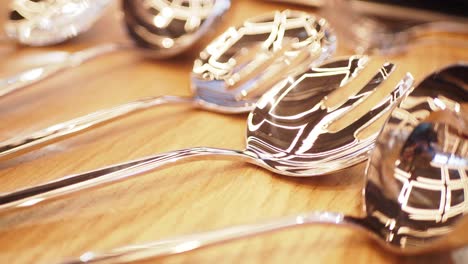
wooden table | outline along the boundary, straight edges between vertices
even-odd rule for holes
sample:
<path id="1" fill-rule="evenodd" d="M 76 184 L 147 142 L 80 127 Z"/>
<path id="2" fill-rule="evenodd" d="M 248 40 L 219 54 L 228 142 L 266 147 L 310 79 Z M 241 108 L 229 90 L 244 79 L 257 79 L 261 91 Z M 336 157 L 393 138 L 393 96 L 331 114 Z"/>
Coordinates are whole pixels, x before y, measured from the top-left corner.
<path id="1" fill-rule="evenodd" d="M 212 162 L 202 161 L 176 166 L 103 188 L 84 192 L 66 199 L 38 207 L 0 215 L 0 263 L 52 263 L 88 250 L 104 250 L 123 245 L 160 239 L 175 235 L 211 229 L 312 210 L 332 210 L 359 216 L 362 208 L 361 194 L 365 163 L 328 176 L 298 179 L 279 176 L 251 165 L 235 162 Z M 195 146 L 208 146 L 237 149 L 243 149 L 246 115 L 229 116 L 178 106 L 166 106 L 144 112 L 12 160 L 0 162 L 0 192 L 5 192 L 72 174 L 160 152 Z M 1 100 L 0 105 L 0 140 L 22 133 L 29 132 L 97 110 L 148 96 L 190 94 L 189 76 L 193 60 L 204 43 L 185 56 L 168 60 L 151 60 L 142 58 L 136 53 L 124 52 L 98 59 Z M 463 252 L 419 257 L 401 257 L 388 253 L 355 231 L 344 228 L 316 226 L 281 232 L 231 243 L 178 256 L 140 263 L 383 263 L 454 263 L 463 259 Z M 39 51 L 76 50 L 97 44 L 126 38 L 115 8 L 92 29 L 75 40 L 59 46 L 37 49 L 19 47 L 1 48 L 0 75 L 6 75 L 30 63 L 29 58 Z M 438 46 L 426 46 L 413 49 L 407 55 L 390 58 L 400 64 L 400 70 L 410 70 L 417 80 L 441 66 L 468 58 L 468 50 Z M 235 0 L 220 31 L 249 17 L 268 11 L 289 6 L 250 0 Z M 338 54 L 352 53 L 341 46 Z"/>

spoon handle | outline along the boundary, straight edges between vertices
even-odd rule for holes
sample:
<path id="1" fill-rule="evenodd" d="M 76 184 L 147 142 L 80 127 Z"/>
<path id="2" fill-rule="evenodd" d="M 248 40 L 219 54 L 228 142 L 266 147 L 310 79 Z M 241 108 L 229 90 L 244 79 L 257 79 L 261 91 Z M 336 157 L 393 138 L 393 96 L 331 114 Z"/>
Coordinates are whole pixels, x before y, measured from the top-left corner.
<path id="1" fill-rule="evenodd" d="M 206 232 L 187 235 L 135 245 L 130 245 L 114 249 L 104 253 L 92 252 L 86 252 L 76 259 L 63 262 L 62 264 L 76 264 L 85 263 L 89 264 L 120 263 L 126 263 L 143 259 L 160 257 L 179 254 L 210 246 L 272 232 L 306 225 L 315 224 L 352 225 L 361 227 L 362 219 L 346 216 L 340 213 L 328 212 L 315 212 L 311 212 L 250 224 L 235 226 Z"/>
<path id="2" fill-rule="evenodd" d="M 96 112 L 61 123 L 50 126 L 46 128 L 26 135 L 22 135 L 0 142 L 0 160 L 17 157 L 22 154 L 38 148 L 81 133 L 93 128 L 104 125 L 110 122 L 128 115 L 134 113 L 154 107 L 163 104 L 187 104 L 196 105 L 196 100 L 189 97 L 165 96 L 144 99 L 124 104 L 108 109 L 100 110 Z"/>
<path id="3" fill-rule="evenodd" d="M 69 68 L 75 67 L 80 65 L 84 62 L 102 55 L 114 52 L 129 47 L 125 45 L 114 43 L 109 43 L 100 45 L 80 51 L 72 53 L 67 56 L 61 61 L 30 69 L 13 75 L 2 79 L 0 79 L 0 98 L 22 89 L 28 86 L 39 82 Z"/>
<path id="4" fill-rule="evenodd" d="M 179 163 L 185 161 L 195 161 L 210 158 L 210 160 L 216 159 L 229 160 L 237 160 L 255 163 L 256 159 L 250 154 L 239 151 L 215 148 L 197 147 L 195 148 L 178 150 L 155 155 L 87 172 L 68 176 L 43 184 L 19 190 L 9 193 L 0 194 L 0 212 L 15 209 L 32 206 L 42 202 L 49 201 L 87 189 L 106 185 L 127 179 L 133 176 Z"/>

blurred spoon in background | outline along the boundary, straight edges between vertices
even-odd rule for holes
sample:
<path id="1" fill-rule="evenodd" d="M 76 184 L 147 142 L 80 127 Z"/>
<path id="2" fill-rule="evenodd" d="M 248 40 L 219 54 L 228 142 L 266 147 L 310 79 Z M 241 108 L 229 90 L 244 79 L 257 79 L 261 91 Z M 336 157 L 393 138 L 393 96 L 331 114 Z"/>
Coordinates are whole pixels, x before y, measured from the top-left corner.
<path id="1" fill-rule="evenodd" d="M 10 12 L 8 18 L 5 22 L 4 27 L 5 35 L 2 40 L 9 42 L 14 42 L 29 46 L 44 46 L 58 44 L 74 37 L 87 30 L 101 17 L 108 7 L 113 1 L 111 0 L 12 0 L 10 3 Z"/>
<path id="2" fill-rule="evenodd" d="M 122 0 L 126 28 L 133 42 L 103 44 L 77 52 L 65 53 L 55 62 L 18 73 L 0 80 L 0 98 L 29 86 L 54 75 L 64 70 L 78 66 L 87 61 L 107 54 L 123 50 L 134 49 L 141 51 L 142 55 L 154 58 L 165 58 L 177 55 L 185 51 L 200 39 L 215 28 L 220 18 L 230 7 L 230 0 L 188 0 L 176 1 L 154 0 L 150 1 L 140 0 Z"/>

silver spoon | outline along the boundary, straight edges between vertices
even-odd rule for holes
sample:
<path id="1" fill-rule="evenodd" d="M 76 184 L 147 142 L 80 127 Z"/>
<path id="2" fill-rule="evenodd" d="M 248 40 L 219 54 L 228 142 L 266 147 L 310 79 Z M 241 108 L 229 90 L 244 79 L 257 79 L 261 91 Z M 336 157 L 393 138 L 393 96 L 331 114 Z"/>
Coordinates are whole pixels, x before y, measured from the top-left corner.
<path id="1" fill-rule="evenodd" d="M 317 18 L 303 12 L 287 10 L 286 11 L 269 13 L 246 20 L 244 24 L 237 28 L 230 28 L 209 44 L 195 62 L 191 78 L 194 97 L 161 96 L 145 99 L 102 110 L 31 133 L 27 135 L 22 135 L 0 142 L 0 160 L 14 157 L 37 148 L 80 133 L 133 113 L 163 104 L 183 104 L 212 111 L 226 113 L 242 113 L 251 111 L 260 95 L 275 83 L 289 74 L 288 68 L 294 70 L 310 66 L 313 63 L 320 63 L 335 51 L 336 42 L 332 31 L 325 20 Z"/>
<path id="2" fill-rule="evenodd" d="M 116 182 L 140 174 L 184 161 L 192 161 L 206 159 L 221 159 L 245 161 L 283 175 L 301 177 L 321 175 L 349 167 L 366 159 L 380 128 L 378 125 L 398 99 L 405 95 L 412 84 L 413 78 L 408 74 L 402 79 L 398 74 L 391 74 L 394 68 L 394 64 L 386 63 L 378 69 L 372 67 L 365 69 L 369 73 L 375 74 L 368 79 L 359 73 L 367 61 L 367 57 L 352 57 L 331 61 L 320 67 L 314 67 L 291 76 L 281 81 L 260 98 L 255 109 L 249 114 L 246 147 L 244 151 L 199 147 L 168 152 L 80 174 L 68 176 L 48 183 L 0 195 L 0 211 L 31 206 L 42 202 L 51 200 L 86 189 Z"/>
<path id="3" fill-rule="evenodd" d="M 137 0 L 122 0 L 125 18 L 125 24 L 133 41 L 129 43 L 111 43 L 103 44 L 77 52 L 69 53 L 63 56 L 62 60 L 54 63 L 24 71 L 0 80 L 0 97 L 7 95 L 52 76 L 64 70 L 78 66 L 87 61 L 107 54 L 123 50 L 134 49 L 141 51 L 143 55 L 155 58 L 162 58 L 176 55 L 186 50 L 214 27 L 220 18 L 228 9 L 230 5 L 230 0 L 187 0 L 177 1 L 153 0 L 149 1 Z"/>
<path id="4" fill-rule="evenodd" d="M 92 1 L 86 0 L 20 0 L 12 0 L 10 4 L 10 12 L 9 17 L 4 26 L 5 33 L 7 38 L 28 46 L 44 46 L 58 44 L 76 36 L 81 33 L 86 31 L 102 16 L 106 9 L 113 1 L 109 0 L 96 0 Z"/>
<path id="5" fill-rule="evenodd" d="M 179 254 L 201 248 L 275 231 L 314 224 L 328 224 L 348 226 L 361 231 L 390 251 L 402 254 L 417 254 L 439 250 L 445 250 L 467 245 L 468 241 L 467 193 L 468 189 L 468 156 L 467 109 L 461 110 L 468 101 L 466 81 L 467 67 L 457 65 L 445 69 L 425 79 L 403 103 L 400 108 L 394 110 L 389 121 L 385 125 L 377 140 L 376 147 L 373 151 L 366 171 L 367 181 L 364 191 L 365 207 L 365 216 L 361 218 L 332 212 L 310 212 L 263 222 L 226 228 L 218 230 L 176 237 L 144 244 L 121 247 L 104 253 L 86 252 L 76 259 L 64 262 L 68 264 L 89 263 L 124 263 L 148 258 Z"/>

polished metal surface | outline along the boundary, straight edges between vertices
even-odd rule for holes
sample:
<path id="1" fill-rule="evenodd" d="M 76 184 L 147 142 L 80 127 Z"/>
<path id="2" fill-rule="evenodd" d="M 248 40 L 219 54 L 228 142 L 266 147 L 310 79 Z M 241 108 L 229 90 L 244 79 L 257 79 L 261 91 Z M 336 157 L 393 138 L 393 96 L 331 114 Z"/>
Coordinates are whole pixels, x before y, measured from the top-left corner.
<path id="1" fill-rule="evenodd" d="M 31 69 L 0 79 L 0 98 L 46 79 L 65 70 L 76 67 L 89 60 L 111 53 L 129 49 L 141 51 L 141 55 L 157 58 L 172 56 L 179 54 L 191 46 L 211 29 L 215 27 L 220 16 L 226 12 L 230 6 L 230 0 L 219 0 L 161 1 L 157 0 L 147 1 L 132 0 L 123 2 L 125 20 L 132 43 L 112 43 L 102 44 L 82 51 L 70 53 L 61 60 L 44 66 Z M 51 1 L 64 4 L 61 10 L 68 10 L 71 0 Z M 76 26 L 70 23 L 64 25 L 62 31 L 66 32 L 66 26 L 71 25 L 70 30 L 73 31 Z M 90 5 L 87 0 L 81 0 L 86 6 Z M 186 21 L 183 27 L 178 26 L 182 21 Z M 66 20 L 70 17 L 65 14 L 62 19 Z M 41 32 L 40 37 L 46 36 L 45 32 Z M 25 0 L 16 0 L 20 2 L 31 2 Z M 42 2 L 38 3 L 32 2 L 36 5 L 42 5 Z M 58 26 L 62 21 L 55 22 Z M 166 22 L 160 24 L 162 20 Z"/>
<path id="2" fill-rule="evenodd" d="M 391 73 L 395 65 L 390 63 L 378 64 L 380 68 L 366 67 L 369 58 L 363 56 L 354 56 L 326 62 L 318 68 L 314 66 L 281 81 L 262 96 L 248 118 L 246 150 L 240 151 L 203 147 L 199 147 L 168 152 L 80 174 L 68 176 L 52 182 L 0 195 L 0 211 L 30 206 L 55 199 L 87 189 L 124 180 L 143 173 L 179 163 L 204 159 L 216 159 L 239 160 L 251 163 L 280 174 L 300 177 L 321 175 L 346 168 L 366 159 L 380 129 L 379 123 L 409 90 L 413 80 L 411 75 L 400 76 Z M 366 69 L 375 75 L 369 80 L 360 78 L 359 73 Z"/>
<path id="3" fill-rule="evenodd" d="M 445 250 L 467 245 L 468 214 L 468 158 L 467 109 L 468 95 L 466 78 L 468 67 L 461 65 L 455 65 L 444 69 L 426 78 L 392 113 L 379 136 L 367 168 L 367 181 L 364 194 L 365 206 L 365 214 L 363 218 L 354 217 L 332 212 L 310 212 L 272 220 L 188 235 L 142 244 L 126 246 L 102 253 L 90 251 L 73 260 L 62 262 L 67 264 L 90 263 L 123 263 L 150 258 L 178 254 L 239 239 L 276 231 L 313 224 L 341 225 L 355 228 L 375 240 L 386 249 L 401 254 L 417 254 L 439 250 Z"/>
<path id="4" fill-rule="evenodd" d="M 76 36 L 81 33 L 89 29 L 102 15 L 106 9 L 113 1 L 109 0 L 34 0 L 12 0 L 10 4 L 11 9 L 9 19 L 4 26 L 5 32 L 8 37 L 17 41 L 22 44 L 33 46 L 43 46 L 57 44 Z"/>
<path id="5" fill-rule="evenodd" d="M 244 24 L 236 28 L 230 28 L 208 45 L 195 62 L 191 78 L 194 97 L 185 97 L 167 96 L 148 98 L 107 109 L 102 110 L 25 135 L 20 135 L 0 143 L 0 160 L 15 157 L 21 154 L 82 132 L 136 112 L 164 104 L 184 104 L 213 111 L 225 113 L 243 113 L 251 111 L 255 106 L 256 101 L 263 93 L 277 82 L 298 70 L 321 63 L 335 51 L 336 42 L 332 31 L 325 20 L 301 12 L 286 10 L 286 11 L 270 13 L 246 20 Z M 107 48 L 110 53 L 119 47 L 111 46 L 104 46 L 94 52 L 103 52 L 102 48 Z M 94 53 L 81 53 L 77 60 L 81 60 L 86 56 L 94 56 Z"/>
<path id="6" fill-rule="evenodd" d="M 230 7 L 230 0 L 183 0 L 179 1 L 155 0 L 123 0 L 122 4 L 124 12 L 127 31 L 132 38 L 139 46 L 147 49 L 144 52 L 151 56 L 158 58 L 174 56 L 184 51 L 212 30 L 213 26 Z"/>
<path id="7" fill-rule="evenodd" d="M 468 211 L 468 102 L 468 90 L 467 81 L 468 67 L 464 65 L 457 65 L 446 68 L 424 80 L 403 103 L 401 107 L 394 111 L 378 140 L 367 170 L 367 183 L 365 193 L 366 207 L 368 222 L 372 224 L 377 234 L 387 242 L 403 250 L 411 251 L 451 232 L 455 223 L 461 220 Z M 465 225 L 460 239 L 467 243 L 468 220 L 464 219 Z"/>

